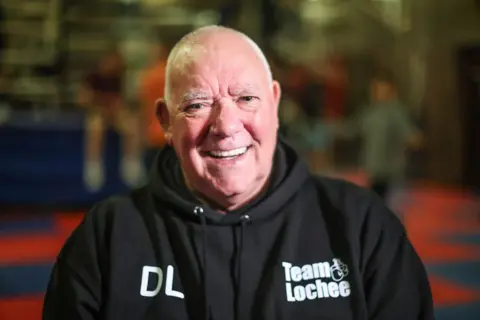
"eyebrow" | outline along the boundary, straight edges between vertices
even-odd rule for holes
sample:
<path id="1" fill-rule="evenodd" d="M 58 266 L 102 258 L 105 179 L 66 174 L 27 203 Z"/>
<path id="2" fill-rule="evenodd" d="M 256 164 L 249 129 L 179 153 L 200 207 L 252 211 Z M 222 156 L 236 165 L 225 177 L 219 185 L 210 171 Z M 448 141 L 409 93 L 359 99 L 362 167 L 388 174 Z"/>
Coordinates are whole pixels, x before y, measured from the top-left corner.
<path id="1" fill-rule="evenodd" d="M 194 100 L 206 100 L 211 99 L 211 95 L 206 92 L 202 91 L 192 91 L 184 94 L 181 99 L 181 103 L 185 103 Z M 234 95 L 250 94 L 258 89 L 258 87 L 254 85 L 250 84 L 246 84 L 248 85 L 238 86 L 234 86 L 230 93 Z"/>
<path id="2" fill-rule="evenodd" d="M 246 84 L 248 85 L 239 86 L 235 86 L 231 91 L 231 94 L 235 95 L 248 94 L 258 91 L 258 87 L 254 85 L 250 84 Z"/>
<path id="3" fill-rule="evenodd" d="M 181 100 L 182 102 L 182 103 L 193 100 L 202 99 L 208 99 L 209 97 L 209 95 L 205 92 L 189 92 L 185 94 L 184 94 Z"/>

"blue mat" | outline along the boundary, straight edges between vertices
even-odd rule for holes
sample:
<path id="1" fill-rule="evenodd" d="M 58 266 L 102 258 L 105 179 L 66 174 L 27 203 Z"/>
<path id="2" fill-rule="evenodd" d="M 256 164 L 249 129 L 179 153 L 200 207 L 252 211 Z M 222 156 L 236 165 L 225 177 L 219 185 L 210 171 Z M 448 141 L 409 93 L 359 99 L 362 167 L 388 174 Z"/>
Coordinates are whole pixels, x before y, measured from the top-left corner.
<path id="1" fill-rule="evenodd" d="M 0 204 L 16 204 L 53 205 L 57 206 L 77 204 L 82 205 L 89 205 L 112 194 L 127 191 L 127 187 L 122 182 L 119 175 L 119 162 L 120 152 L 118 135 L 112 131 L 108 133 L 105 149 L 106 185 L 99 193 L 91 194 L 85 188 L 82 181 L 84 136 L 82 114 L 73 112 L 36 122 L 29 113 L 13 114 L 9 122 L 0 127 Z"/>
<path id="2" fill-rule="evenodd" d="M 13 220 L 11 221 L 5 220 L 0 223 L 0 236 L 17 235 L 27 234 L 31 233 L 40 232 L 48 232 L 54 230 L 55 222 L 51 215 L 43 215 L 39 214 L 37 218 L 33 219 L 30 217 L 24 220 Z"/>
<path id="3" fill-rule="evenodd" d="M 9 297 L 9 298 L 24 295 L 43 294 L 48 284 L 53 264 L 39 264 L 41 265 L 15 266 L 0 266 L 0 298 Z"/>

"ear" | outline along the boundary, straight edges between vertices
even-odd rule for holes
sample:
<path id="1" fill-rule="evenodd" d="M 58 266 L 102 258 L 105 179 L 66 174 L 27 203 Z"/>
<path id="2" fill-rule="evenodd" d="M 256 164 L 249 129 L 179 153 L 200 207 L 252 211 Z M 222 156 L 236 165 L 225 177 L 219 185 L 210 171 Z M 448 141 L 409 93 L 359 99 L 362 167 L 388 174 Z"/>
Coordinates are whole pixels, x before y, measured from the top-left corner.
<path id="1" fill-rule="evenodd" d="M 279 82 L 274 80 L 273 82 L 272 80 L 272 92 L 274 105 L 276 109 L 276 112 L 278 112 L 278 108 L 281 96 L 281 87 L 279 83 Z"/>
<path id="2" fill-rule="evenodd" d="M 279 82 L 274 80 L 272 83 L 272 90 L 273 106 L 275 109 L 274 111 L 277 117 L 277 131 L 279 127 L 278 113 L 279 111 L 279 105 L 281 97 L 281 87 Z"/>
<path id="3" fill-rule="evenodd" d="M 166 102 L 164 98 L 160 98 L 162 99 L 158 99 L 155 103 L 155 109 L 156 117 L 158 121 L 164 132 L 165 136 L 166 143 L 170 145 L 172 144 L 172 138 L 171 140 L 172 135 L 171 130 L 170 115 L 168 107 Z"/>

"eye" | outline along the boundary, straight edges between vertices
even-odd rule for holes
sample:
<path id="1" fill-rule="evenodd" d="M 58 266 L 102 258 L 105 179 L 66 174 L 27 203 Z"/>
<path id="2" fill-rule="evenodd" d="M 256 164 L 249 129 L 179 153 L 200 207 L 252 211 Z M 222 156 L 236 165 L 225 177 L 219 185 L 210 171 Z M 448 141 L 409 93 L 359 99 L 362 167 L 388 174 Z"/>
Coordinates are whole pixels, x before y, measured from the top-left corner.
<path id="1" fill-rule="evenodd" d="M 243 96 L 238 100 L 245 102 L 249 102 L 255 99 L 255 97 L 251 96 Z"/>
<path id="2" fill-rule="evenodd" d="M 198 110 L 202 109 L 203 105 L 199 103 L 195 103 L 197 104 L 192 104 L 185 107 L 184 111 L 189 112 L 194 112 Z"/>

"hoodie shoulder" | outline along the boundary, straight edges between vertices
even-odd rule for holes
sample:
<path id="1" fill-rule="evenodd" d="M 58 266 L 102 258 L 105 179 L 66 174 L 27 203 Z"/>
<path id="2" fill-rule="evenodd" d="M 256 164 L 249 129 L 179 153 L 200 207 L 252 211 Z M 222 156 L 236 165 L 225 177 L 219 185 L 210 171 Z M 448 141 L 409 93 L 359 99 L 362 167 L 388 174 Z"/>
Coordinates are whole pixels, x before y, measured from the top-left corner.
<path id="1" fill-rule="evenodd" d="M 143 234 L 146 227 L 151 221 L 147 214 L 149 211 L 147 199 L 148 193 L 144 187 L 127 194 L 112 196 L 95 204 L 91 208 L 84 216 L 81 222 L 70 235 L 59 254 L 58 258 L 64 261 L 74 269 L 83 264 L 82 260 L 88 261 L 88 259 L 84 259 L 87 249 L 92 257 L 99 255 L 106 255 L 116 239 L 122 242 L 126 239 L 134 237 L 138 234 Z"/>
<path id="2" fill-rule="evenodd" d="M 107 226 L 122 220 L 132 223 L 136 220 L 141 219 L 143 215 L 150 210 L 149 206 L 151 199 L 149 199 L 149 194 L 146 186 L 141 188 L 136 189 L 128 193 L 119 195 L 112 196 L 96 204 L 87 215 L 91 215 L 91 219 L 95 220 L 97 223 L 102 222 Z"/>
<path id="3" fill-rule="evenodd" d="M 146 224 L 139 209 L 136 208 L 135 199 L 138 199 L 142 192 L 135 191 L 130 194 L 110 197 L 96 204 L 84 215 L 83 219 L 68 238 L 62 248 L 57 258 L 50 278 L 45 300 L 43 315 L 44 319 L 71 319 L 81 314 L 83 319 L 98 319 L 102 305 L 104 290 L 105 276 L 109 274 L 112 261 L 119 261 L 123 255 L 117 255 L 121 252 L 129 252 L 128 247 L 132 243 L 148 243 L 148 234 L 144 232 Z M 148 195 L 148 191 L 142 194 Z M 114 254 L 115 259 L 111 260 Z"/>
<path id="4" fill-rule="evenodd" d="M 381 198 L 372 191 L 366 188 L 344 180 L 340 179 L 324 177 L 314 177 L 317 193 L 321 200 L 322 206 L 329 206 L 328 211 L 340 216 L 341 220 L 348 225 L 349 229 L 355 231 L 360 238 L 368 226 L 374 226 L 378 228 L 386 228 L 400 235 L 405 232 L 403 225 L 398 218 L 387 206 Z"/>
<path id="5" fill-rule="evenodd" d="M 342 179 L 319 176 L 315 176 L 314 179 L 317 192 L 324 201 L 328 201 L 332 206 L 350 216 L 362 216 L 369 208 L 376 199 L 376 195 L 368 189 Z"/>
<path id="6" fill-rule="evenodd" d="M 85 213 L 81 222 L 67 240 L 60 254 L 60 259 L 64 254 L 64 252 L 69 252 L 70 247 L 76 247 L 78 242 L 86 241 L 89 239 L 95 240 L 96 246 L 101 246 L 105 240 L 106 236 L 111 230 L 115 220 L 118 220 L 119 215 L 131 215 L 129 208 L 132 208 L 132 201 L 130 195 L 119 195 L 115 196 L 112 196 L 96 203 Z"/>
<path id="7" fill-rule="evenodd" d="M 353 262 L 362 278 L 365 290 L 366 305 L 369 316 L 381 319 L 434 319 L 433 310 L 432 296 L 426 270 L 419 256 L 413 246 L 400 219 L 391 211 L 381 198 L 369 190 L 341 180 L 326 178 L 315 178 L 317 190 L 325 219 L 335 231 L 342 230 L 342 236 L 349 238 L 343 243 L 348 243 Z"/>

